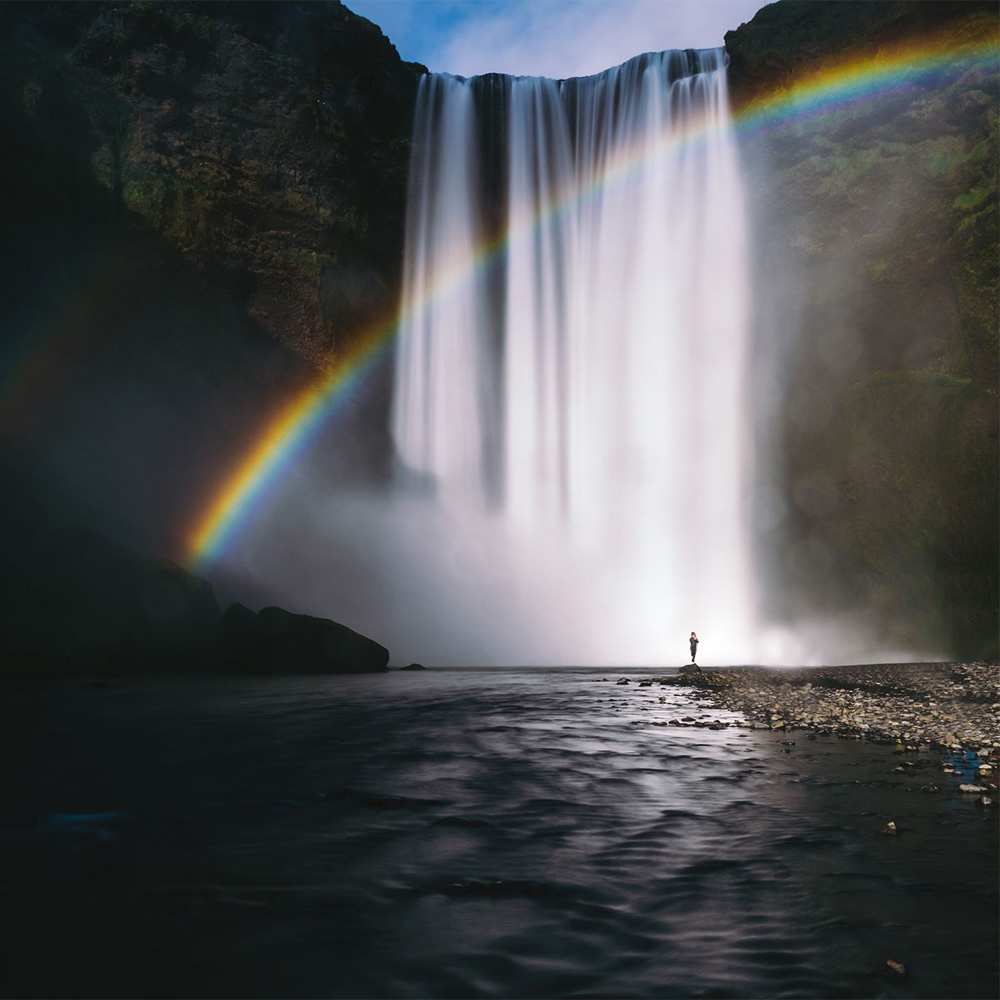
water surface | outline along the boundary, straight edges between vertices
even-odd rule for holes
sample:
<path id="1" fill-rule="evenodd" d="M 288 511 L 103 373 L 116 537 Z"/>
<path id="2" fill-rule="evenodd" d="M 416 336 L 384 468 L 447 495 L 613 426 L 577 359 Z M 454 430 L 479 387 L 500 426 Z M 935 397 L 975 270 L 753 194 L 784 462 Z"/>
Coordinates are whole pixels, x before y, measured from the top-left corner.
<path id="1" fill-rule="evenodd" d="M 615 673 L 535 671 L 246 680 L 154 680 L 101 688 L 69 683 L 10 697 L 2 875 L 7 923 L 5 993 L 21 995 L 565 996 L 783 996 L 988 997 L 997 990 L 997 837 L 994 817 L 957 792 L 936 755 L 894 755 L 889 747 L 791 733 L 670 727 L 669 719 L 732 720 L 677 689 L 615 685 Z M 888 957 L 907 965 L 905 979 L 885 972 Z M 889 817 L 900 827 L 895 838 L 880 832 Z"/>

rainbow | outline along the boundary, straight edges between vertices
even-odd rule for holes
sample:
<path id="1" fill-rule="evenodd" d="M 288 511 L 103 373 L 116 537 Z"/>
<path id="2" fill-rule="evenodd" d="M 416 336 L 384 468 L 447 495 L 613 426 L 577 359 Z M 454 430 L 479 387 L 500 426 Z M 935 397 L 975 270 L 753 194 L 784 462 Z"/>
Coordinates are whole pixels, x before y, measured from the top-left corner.
<path id="1" fill-rule="evenodd" d="M 695 121 L 686 129 L 632 149 L 609 161 L 599 175 L 558 193 L 541 211 L 510 221 L 506 234 L 484 241 L 475 254 L 452 261 L 430 292 L 418 301 L 408 303 L 405 311 L 375 323 L 352 339 L 352 346 L 314 383 L 294 396 L 265 422 L 258 435 L 197 514 L 187 537 L 187 562 L 195 568 L 216 560 L 250 519 L 259 502 L 316 433 L 386 355 L 401 325 L 455 290 L 477 272 L 498 260 L 510 242 L 545 220 L 570 209 L 624 179 L 665 148 L 698 141 L 706 132 L 703 124 Z M 905 43 L 861 57 L 855 56 L 824 66 L 748 103 L 734 114 L 734 125 L 742 135 L 800 118 L 824 114 L 905 86 L 942 70 L 955 71 L 980 62 L 995 63 L 1000 49 L 995 22 L 988 38 L 983 38 L 982 19 L 964 23 L 958 33 Z"/>

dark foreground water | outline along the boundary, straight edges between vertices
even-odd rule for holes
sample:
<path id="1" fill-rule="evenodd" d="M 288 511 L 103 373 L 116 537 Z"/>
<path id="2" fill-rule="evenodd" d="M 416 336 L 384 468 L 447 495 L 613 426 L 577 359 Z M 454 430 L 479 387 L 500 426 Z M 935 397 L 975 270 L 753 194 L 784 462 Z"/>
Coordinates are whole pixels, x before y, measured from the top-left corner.
<path id="1" fill-rule="evenodd" d="M 903 774 L 890 748 L 828 738 L 657 726 L 678 715 L 713 715 L 678 689 L 618 687 L 593 673 L 435 672 L 367 677 L 145 682 L 105 688 L 68 684 L 7 697 L 2 873 L 4 992 L 19 995 L 247 995 L 385 997 L 557 996 L 754 997 L 994 997 L 997 992 L 997 841 L 995 815 L 959 794 L 937 755 L 913 754 Z M 905 979 L 884 969 L 889 958 L 906 964 Z M 879 832 L 890 817 L 900 828 L 895 838 Z"/>

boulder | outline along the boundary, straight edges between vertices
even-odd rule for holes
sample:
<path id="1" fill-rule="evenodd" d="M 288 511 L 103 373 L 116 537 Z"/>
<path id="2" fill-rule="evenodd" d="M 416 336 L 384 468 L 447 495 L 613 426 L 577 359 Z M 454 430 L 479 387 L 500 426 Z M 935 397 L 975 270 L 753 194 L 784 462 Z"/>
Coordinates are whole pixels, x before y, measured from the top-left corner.
<path id="1" fill-rule="evenodd" d="M 266 607 L 256 614 L 243 605 L 233 604 L 223 617 L 223 640 L 227 659 L 237 668 L 255 672 L 298 673 L 348 673 L 381 672 L 387 669 L 389 654 L 385 647 L 343 625 L 327 619 L 293 613 L 279 607 Z"/>
<path id="2" fill-rule="evenodd" d="M 702 672 L 701 668 L 692 663 L 681 667 L 679 671 L 680 675 L 700 675 Z"/>
<path id="3" fill-rule="evenodd" d="M 410 664 L 399 669 L 406 671 L 422 671 L 428 669 L 421 664 L 417 663 L 410 663 Z"/>

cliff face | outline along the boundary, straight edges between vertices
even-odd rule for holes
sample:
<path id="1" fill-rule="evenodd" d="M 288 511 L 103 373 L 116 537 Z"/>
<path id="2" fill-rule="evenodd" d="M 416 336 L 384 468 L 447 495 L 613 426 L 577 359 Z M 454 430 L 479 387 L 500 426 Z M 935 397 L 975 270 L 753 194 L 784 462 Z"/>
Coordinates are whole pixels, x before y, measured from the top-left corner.
<path id="1" fill-rule="evenodd" d="M 47 152 L 52 170 L 44 186 L 64 189 L 70 176 L 79 184 L 93 180 L 106 196 L 106 210 L 123 210 L 175 249 L 194 267 L 233 290 L 254 322 L 315 365 L 325 364 L 353 332 L 392 309 L 400 262 L 411 112 L 421 67 L 404 63 L 377 27 L 336 3 L 131 3 L 7 3 L 0 12 L 4 39 L 3 86 L 6 124 L 22 152 Z"/>
<path id="2" fill-rule="evenodd" d="M 189 522 L 272 412 L 341 352 L 364 326 L 392 311 L 398 291 L 412 106 L 422 67 L 406 64 L 376 27 L 336 3 L 12 3 L 0 5 L 0 129 L 6 153 L 0 168 L 6 200 L 1 279 L 7 311 L 0 346 L 0 443 L 33 454 L 42 480 L 50 477 L 108 530 L 141 549 L 176 557 L 184 553 Z M 365 411 L 343 413 L 337 447 L 323 450 L 357 466 L 387 453 L 377 392 Z"/>
<path id="3" fill-rule="evenodd" d="M 770 610 L 795 617 L 866 608 L 883 636 L 905 644 L 923 641 L 958 655 L 997 654 L 997 361 L 998 231 L 997 227 L 998 75 L 992 68 L 943 67 L 934 77 L 895 80 L 872 99 L 811 116 L 796 116 L 744 141 L 757 253 L 754 264 L 758 355 L 777 363 L 779 383 L 757 386 L 763 403 L 777 401 L 760 439 L 774 441 L 775 474 L 758 499 L 759 547 L 780 585 Z M 975 3 L 818 3 L 787 0 L 762 9 L 752 21 L 726 36 L 735 106 L 779 88 L 828 59 L 869 55 L 903 40 L 981 41 L 997 36 L 995 5 Z"/>
<path id="4" fill-rule="evenodd" d="M 5 203 L 0 280 L 6 315 L 0 341 L 0 493 L 17 501 L 0 506 L 8 567 L 1 580 L 5 635 L 25 656 L 41 631 L 70 641 L 80 622 L 109 621 L 107 635 L 136 618 L 127 599 L 133 577 L 158 577 L 114 568 L 153 564 L 118 556 L 123 550 L 176 560 L 187 556 L 191 523 L 274 412 L 343 350 L 355 333 L 392 310 L 398 290 L 412 105 L 422 68 L 403 63 L 378 28 L 336 3 L 12 3 L 0 5 L 0 128 L 5 154 L 0 166 Z M 378 396 L 348 407 L 310 462 L 367 475 L 387 453 Z M 241 579 L 231 585 L 244 600 L 264 603 L 273 596 Z M 113 569 L 87 580 L 90 563 Z"/>

